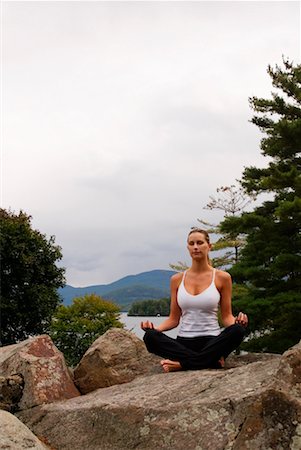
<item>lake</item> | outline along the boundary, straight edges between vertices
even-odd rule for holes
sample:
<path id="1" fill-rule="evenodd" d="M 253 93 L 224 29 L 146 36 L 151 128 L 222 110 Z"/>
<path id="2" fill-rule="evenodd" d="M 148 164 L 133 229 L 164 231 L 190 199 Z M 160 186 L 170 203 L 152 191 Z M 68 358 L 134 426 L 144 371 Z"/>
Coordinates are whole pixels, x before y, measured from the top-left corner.
<path id="1" fill-rule="evenodd" d="M 120 315 L 120 321 L 125 325 L 125 329 L 133 332 L 141 339 L 143 338 L 144 332 L 140 327 L 140 325 L 141 321 L 145 321 L 150 320 L 148 321 L 154 322 L 153 323 L 155 327 L 161 323 L 167 318 L 164 316 L 160 317 L 134 316 L 127 316 L 127 312 L 122 312 Z M 172 338 L 176 338 L 177 334 L 178 327 L 174 329 L 166 332 L 164 333 Z"/>

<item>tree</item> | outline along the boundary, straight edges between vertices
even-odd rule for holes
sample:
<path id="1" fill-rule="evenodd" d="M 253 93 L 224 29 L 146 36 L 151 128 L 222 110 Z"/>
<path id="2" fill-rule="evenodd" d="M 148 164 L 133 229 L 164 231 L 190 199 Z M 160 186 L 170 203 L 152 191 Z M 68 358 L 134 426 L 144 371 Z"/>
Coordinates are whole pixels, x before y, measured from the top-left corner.
<path id="1" fill-rule="evenodd" d="M 240 233 L 233 229 L 229 230 L 226 234 L 221 231 L 220 224 L 215 225 L 201 219 L 197 219 L 203 228 L 209 233 L 215 234 L 219 236 L 218 240 L 212 244 L 212 251 L 227 250 L 221 255 L 211 258 L 211 264 L 217 268 L 228 267 L 238 262 L 239 257 L 239 253 L 245 242 L 244 236 Z M 216 189 L 219 196 L 217 197 L 209 196 L 210 200 L 204 208 L 209 210 L 218 209 L 222 210 L 224 214 L 224 218 L 234 216 L 238 213 L 240 213 L 255 199 L 255 195 L 248 195 L 241 187 L 237 188 L 234 184 L 230 186 L 222 186 Z M 183 271 L 188 268 L 187 264 L 180 261 L 176 264 L 170 264 L 171 268 L 177 271 Z"/>
<path id="2" fill-rule="evenodd" d="M 230 271 L 236 281 L 241 282 L 250 287 L 252 294 L 247 300 L 246 308 L 249 312 L 251 329 L 254 337 L 247 346 L 251 349 L 280 352 L 297 343 L 301 337 L 301 237 L 300 233 L 301 223 L 301 67 L 283 59 L 283 68 L 278 66 L 274 69 L 269 66 L 268 72 L 277 91 L 272 93 L 272 99 L 252 97 L 250 101 L 251 108 L 257 113 L 251 120 L 266 135 L 261 141 L 262 154 L 270 159 L 266 168 L 249 167 L 244 170 L 241 182 L 242 186 L 251 196 L 269 192 L 271 198 L 251 212 L 245 212 L 239 217 L 227 217 L 221 225 L 221 230 L 226 233 L 232 230 L 247 235 L 247 242 L 241 253 L 241 259 Z"/>
<path id="3" fill-rule="evenodd" d="M 0 208 L 0 224 L 1 274 L 0 328 L 0 339 L 3 345 L 15 343 L 32 335 L 43 333 L 50 322 L 53 313 L 60 301 L 57 289 L 64 285 L 64 269 L 57 267 L 57 262 L 62 259 L 61 248 L 55 244 L 55 239 L 53 235 L 49 239 L 31 226 L 31 217 L 21 211 L 18 215 Z"/>
<path id="4" fill-rule="evenodd" d="M 68 364 L 74 366 L 78 363 L 83 355 L 96 339 L 112 327 L 123 327 L 123 325 L 118 319 L 120 310 L 118 306 L 111 302 L 104 300 L 96 294 L 88 294 L 84 296 L 75 298 L 70 306 L 62 305 L 58 307 L 53 317 L 49 333 L 55 344 L 64 355 Z"/>
<path id="5" fill-rule="evenodd" d="M 153 299 L 134 302 L 129 309 L 128 316 L 158 316 L 156 315 L 164 316 L 168 316 L 170 309 L 170 298 L 164 298 L 156 300 Z"/>
<path id="6" fill-rule="evenodd" d="M 213 244 L 212 249 L 213 251 L 226 250 L 225 253 L 220 256 L 213 258 L 212 261 L 214 267 L 220 267 L 231 266 L 237 263 L 239 259 L 240 252 L 245 244 L 245 238 L 243 234 L 234 229 L 230 229 L 226 232 L 222 232 L 220 225 L 212 225 L 198 218 L 198 221 L 207 227 L 209 226 L 208 232 L 219 235 L 218 240 Z M 210 202 L 203 208 L 209 210 L 218 209 L 224 212 L 224 218 L 233 217 L 240 213 L 255 199 L 255 195 L 252 194 L 248 195 L 243 188 L 233 185 L 229 186 L 222 186 L 216 189 L 218 197 L 209 196 Z"/>

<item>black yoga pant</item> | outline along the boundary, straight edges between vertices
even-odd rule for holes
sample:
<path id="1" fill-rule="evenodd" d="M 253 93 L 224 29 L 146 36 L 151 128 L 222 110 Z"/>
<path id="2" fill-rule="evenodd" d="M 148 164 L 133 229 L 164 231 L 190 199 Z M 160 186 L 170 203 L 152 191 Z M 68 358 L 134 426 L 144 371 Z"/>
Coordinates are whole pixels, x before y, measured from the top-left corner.
<path id="1" fill-rule="evenodd" d="M 245 335 L 245 328 L 238 324 L 234 324 L 224 329 L 218 336 L 203 336 L 191 338 L 186 338 L 178 336 L 176 339 L 171 338 L 163 333 L 154 329 L 147 329 L 143 338 L 148 351 L 164 358 L 180 362 L 183 370 L 194 370 L 210 368 L 220 368 L 219 360 L 222 356 L 225 358 L 240 345 Z"/>

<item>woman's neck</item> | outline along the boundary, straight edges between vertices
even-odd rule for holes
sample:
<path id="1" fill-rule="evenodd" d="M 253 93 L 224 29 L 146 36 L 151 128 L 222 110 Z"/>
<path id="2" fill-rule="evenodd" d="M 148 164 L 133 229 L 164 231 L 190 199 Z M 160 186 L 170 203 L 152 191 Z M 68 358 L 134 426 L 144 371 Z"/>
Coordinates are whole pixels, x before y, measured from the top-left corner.
<path id="1" fill-rule="evenodd" d="M 212 267 L 207 260 L 198 261 L 194 260 L 193 259 L 190 269 L 193 272 L 205 272 L 213 269 L 212 268 Z"/>

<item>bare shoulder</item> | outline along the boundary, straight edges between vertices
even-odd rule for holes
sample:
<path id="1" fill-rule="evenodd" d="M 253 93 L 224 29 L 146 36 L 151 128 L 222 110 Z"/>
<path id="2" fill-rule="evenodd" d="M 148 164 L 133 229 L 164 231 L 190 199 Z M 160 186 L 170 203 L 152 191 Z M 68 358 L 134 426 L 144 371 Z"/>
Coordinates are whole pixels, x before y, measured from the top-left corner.
<path id="1" fill-rule="evenodd" d="M 216 270 L 216 281 L 220 287 L 231 284 L 232 283 L 232 279 L 230 274 L 228 272 L 221 270 Z"/>
<path id="2" fill-rule="evenodd" d="M 178 287 L 180 284 L 182 280 L 184 273 L 182 272 L 178 272 L 180 273 L 177 273 L 173 275 L 172 276 L 170 281 L 171 285 L 171 286 Z"/>

